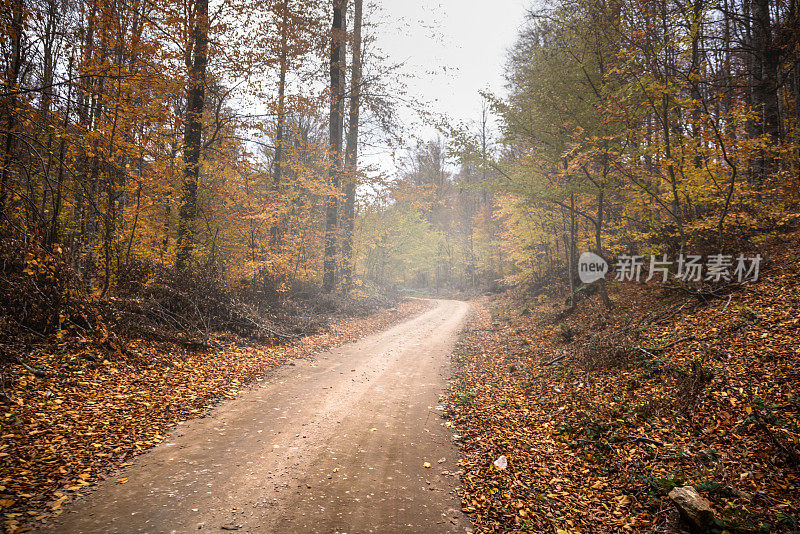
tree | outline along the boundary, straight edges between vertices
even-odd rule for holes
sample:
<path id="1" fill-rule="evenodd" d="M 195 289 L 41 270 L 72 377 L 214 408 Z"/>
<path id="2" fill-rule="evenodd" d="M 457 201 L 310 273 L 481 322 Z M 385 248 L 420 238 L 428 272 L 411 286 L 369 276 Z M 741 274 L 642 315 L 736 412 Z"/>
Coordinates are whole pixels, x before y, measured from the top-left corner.
<path id="1" fill-rule="evenodd" d="M 199 179 L 202 138 L 202 119 L 205 103 L 206 70 L 208 58 L 208 35 L 209 29 L 208 0 L 194 0 L 193 9 L 190 15 L 190 42 L 186 55 L 187 59 L 188 75 L 186 91 L 187 99 L 183 146 L 184 156 L 184 178 L 180 203 L 178 234 L 178 250 L 176 256 L 176 269 L 185 270 L 191 260 L 196 238 L 197 192 Z"/>
<path id="2" fill-rule="evenodd" d="M 344 163 L 347 178 L 344 189 L 344 201 L 342 254 L 343 260 L 342 279 L 346 291 L 352 283 L 352 273 L 355 209 L 355 196 L 357 183 L 358 163 L 358 146 L 362 75 L 361 54 L 362 38 L 361 40 L 363 0 L 354 0 L 354 15 L 353 32 L 351 45 L 352 51 L 348 125 Z"/>
<path id="3" fill-rule="evenodd" d="M 10 170 L 12 163 L 17 120 L 16 119 L 20 75 L 23 64 L 23 44 L 25 17 L 25 7 L 22 0 L 12 0 L 6 9 L 4 24 L 5 34 L 7 41 L 5 45 L 5 71 L 4 90 L 7 103 L 4 107 L 5 123 L 4 150 L 3 148 L 0 172 L 0 212 L 5 212 L 8 194 Z"/>
<path id="4" fill-rule="evenodd" d="M 329 174 L 331 190 L 326 199 L 325 210 L 325 242 L 323 264 L 323 290 L 328 293 L 333 292 L 336 286 L 336 275 L 338 244 L 339 189 L 342 171 L 342 144 L 343 130 L 345 54 L 347 0 L 334 0 L 330 41 L 330 61 L 329 65 L 330 79 L 330 112 L 329 116 L 330 166 Z"/>

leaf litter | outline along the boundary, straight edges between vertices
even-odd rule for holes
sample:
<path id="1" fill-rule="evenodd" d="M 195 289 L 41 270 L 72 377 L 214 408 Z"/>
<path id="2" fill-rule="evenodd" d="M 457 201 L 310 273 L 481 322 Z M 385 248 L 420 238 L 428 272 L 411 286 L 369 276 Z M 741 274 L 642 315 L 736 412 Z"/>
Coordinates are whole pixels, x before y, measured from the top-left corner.
<path id="1" fill-rule="evenodd" d="M 521 314 L 519 300 L 507 296 L 477 300 L 476 311 L 455 352 L 457 374 L 448 394 L 446 413 L 461 451 L 462 506 L 481 532 L 652 532 L 663 525 L 673 507 L 666 496 L 672 488 L 691 484 L 712 503 L 716 516 L 715 533 L 797 532 L 800 515 L 798 463 L 800 456 L 800 349 L 797 342 L 800 326 L 800 287 L 797 234 L 789 245 L 777 246 L 764 279 L 736 287 L 721 298 L 705 299 L 650 284 L 610 284 L 616 307 L 607 313 L 596 297 L 583 302 L 571 316 L 556 321 L 558 306 L 543 300 Z M 507 469 L 500 469 L 501 454 L 508 458 Z M 567 328 L 574 339 L 568 342 L 563 334 Z"/>

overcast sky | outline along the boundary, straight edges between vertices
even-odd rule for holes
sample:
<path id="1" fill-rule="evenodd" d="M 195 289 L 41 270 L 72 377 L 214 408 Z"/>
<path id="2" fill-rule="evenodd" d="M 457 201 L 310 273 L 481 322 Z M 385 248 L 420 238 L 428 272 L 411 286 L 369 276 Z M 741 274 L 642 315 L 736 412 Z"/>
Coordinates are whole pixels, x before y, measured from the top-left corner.
<path id="1" fill-rule="evenodd" d="M 497 94 L 503 94 L 503 74 L 507 50 L 514 42 L 523 22 L 526 9 L 532 5 L 533 0 L 373 0 L 383 14 L 378 42 L 389 58 L 396 62 L 403 62 L 405 71 L 414 75 L 407 79 L 411 94 L 419 100 L 430 102 L 429 111 L 449 116 L 457 121 L 480 121 L 481 99 L 478 92 L 485 89 Z M 435 136 L 434 130 L 416 130 L 424 136 Z M 386 169 L 387 160 L 384 156 L 378 158 Z"/>

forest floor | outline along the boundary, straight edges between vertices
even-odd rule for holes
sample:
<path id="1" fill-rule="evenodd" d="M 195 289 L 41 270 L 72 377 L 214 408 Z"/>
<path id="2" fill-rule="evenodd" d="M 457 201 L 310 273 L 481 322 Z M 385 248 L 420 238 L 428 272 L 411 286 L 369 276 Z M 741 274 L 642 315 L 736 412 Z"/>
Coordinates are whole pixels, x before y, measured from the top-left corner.
<path id="1" fill-rule="evenodd" d="M 667 495 L 675 487 L 692 484 L 711 504 L 716 514 L 710 532 L 739 533 L 800 532 L 800 365 L 800 238 L 796 234 L 773 244 L 762 280 L 733 287 L 719 297 L 708 300 L 649 284 L 612 284 L 611 294 L 616 306 L 608 313 L 596 298 L 581 302 L 573 315 L 558 319 L 562 301 L 543 299 L 527 308 L 509 296 L 478 300 L 476 313 L 455 352 L 459 375 L 448 396 L 448 415 L 458 432 L 462 453 L 463 506 L 481 532 L 531 531 L 552 533 L 673 532 L 676 512 Z M 502 454 L 508 459 L 505 470 L 492 465 Z"/>
<path id="2" fill-rule="evenodd" d="M 125 354 L 93 347 L 78 351 L 72 343 L 65 350 L 39 351 L 29 355 L 28 362 L 33 369 L 44 370 L 47 376 L 37 376 L 20 366 L 12 368 L 13 376 L 6 376 L 6 393 L 13 403 L 0 406 L 0 505 L 5 531 L 9 533 L 23 532 L 50 515 L 60 515 L 69 502 L 92 489 L 99 482 L 107 479 L 113 469 L 126 466 L 137 455 L 165 441 L 168 431 L 184 421 L 203 417 L 221 401 L 237 397 L 279 365 L 329 349 L 406 320 L 423 312 L 431 304 L 420 300 L 405 300 L 395 308 L 364 317 L 340 318 L 320 333 L 286 345 L 269 346 L 221 337 L 213 341 L 214 349 L 192 350 L 176 344 L 128 341 Z M 121 485 L 124 477 L 115 481 Z"/>

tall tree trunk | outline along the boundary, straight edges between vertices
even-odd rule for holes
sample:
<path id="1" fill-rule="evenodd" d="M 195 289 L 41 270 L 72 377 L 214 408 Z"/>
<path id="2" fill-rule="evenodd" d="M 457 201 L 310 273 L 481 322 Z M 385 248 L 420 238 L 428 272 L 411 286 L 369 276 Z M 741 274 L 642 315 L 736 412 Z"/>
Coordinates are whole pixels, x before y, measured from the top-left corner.
<path id="1" fill-rule="evenodd" d="M 59 238 L 59 216 L 61 209 L 64 168 L 65 141 L 62 135 L 59 148 L 59 166 L 56 185 L 55 195 L 53 201 L 53 210 L 51 222 L 50 239 L 54 242 L 58 242 Z M 65 109 L 63 123 L 63 129 L 65 133 L 68 131 L 71 108 L 72 90 L 72 74 L 73 62 L 72 57 L 70 57 L 68 69 L 66 108 Z"/>
<path id="2" fill-rule="evenodd" d="M 337 243 L 337 235 L 340 179 L 342 160 L 344 56 L 346 33 L 346 18 L 347 0 L 333 0 L 333 7 L 330 56 L 330 120 L 329 124 L 330 160 L 330 183 L 331 191 L 326 200 L 325 235 L 323 269 L 323 290 L 328 293 L 332 293 L 336 285 Z"/>
<path id="3" fill-rule="evenodd" d="M 197 199 L 201 146 L 202 126 L 201 121 L 204 108 L 209 25 L 208 12 L 208 0 L 195 0 L 195 10 L 191 30 L 191 38 L 192 56 L 187 87 L 187 104 L 183 146 L 184 154 L 184 178 L 179 215 L 178 238 L 176 261 L 176 269 L 185 271 L 193 255 L 196 233 Z"/>
<path id="4" fill-rule="evenodd" d="M 684 230 L 683 209 L 678 189 L 678 180 L 672 156 L 671 133 L 673 129 L 670 118 L 671 110 L 669 92 L 664 92 L 662 99 L 662 127 L 664 146 L 664 155 L 667 161 L 667 169 L 672 195 L 672 215 L 677 227 L 680 238 L 680 254 L 684 253 L 686 241 Z M 663 37 L 669 46 L 665 46 L 663 64 L 664 82 L 668 84 L 675 77 L 674 52 L 673 48 L 669 43 L 669 31 L 667 9 L 666 3 L 661 3 L 661 12 Z"/>
<path id="5" fill-rule="evenodd" d="M 794 107 L 795 113 L 794 126 L 794 130 L 800 134 L 800 54 L 795 61 L 794 70 Z M 797 185 L 800 186 L 800 143 L 797 143 L 796 152 L 796 156 L 797 162 L 795 171 L 797 180 Z"/>
<path id="6" fill-rule="evenodd" d="M 84 196 L 85 208 L 80 241 L 85 247 L 86 252 L 83 260 L 84 282 L 87 291 L 92 291 L 92 282 L 96 269 L 95 261 L 96 255 L 96 245 L 98 237 L 100 213 L 98 207 L 99 180 L 101 159 L 100 152 L 99 138 L 95 137 L 91 145 L 91 155 L 87 162 L 87 174 L 84 181 L 88 186 L 88 193 Z M 92 96 L 89 101 L 89 117 L 88 122 L 90 131 L 95 131 L 100 127 L 104 106 L 104 97 L 105 78 L 99 77 L 96 83 L 91 85 Z"/>
<path id="7" fill-rule="evenodd" d="M 757 66 L 755 70 L 756 77 L 754 91 L 757 107 L 761 117 L 762 132 L 769 137 L 771 141 L 779 142 L 781 137 L 781 128 L 778 97 L 778 72 L 780 56 L 780 51 L 774 49 L 773 28 L 770 12 L 770 0 L 753 0 L 753 34 L 756 56 Z"/>
<path id="8" fill-rule="evenodd" d="M 345 165 L 347 180 L 345 187 L 345 200 L 343 222 L 344 237 L 342 246 L 343 260 L 343 282 L 345 290 L 349 290 L 352 280 L 354 240 L 355 197 L 357 181 L 358 146 L 360 104 L 362 72 L 361 57 L 361 44 L 362 10 L 363 0 L 354 0 L 354 21 L 352 43 L 352 56 L 349 113 L 349 127 L 347 135 L 345 154 Z"/>
<path id="9" fill-rule="evenodd" d="M 570 290 L 569 305 L 570 308 L 575 308 L 576 304 L 575 297 L 575 274 L 576 270 L 575 265 L 576 231 L 576 223 L 575 208 L 574 193 L 570 193 L 569 228 L 569 239 L 567 247 L 568 270 L 569 292 Z"/>
<path id="10" fill-rule="evenodd" d="M 288 43 L 289 21 L 289 0 L 283 0 L 281 7 L 281 46 L 279 54 L 278 106 L 277 110 L 273 175 L 273 189 L 279 199 L 282 177 L 282 168 L 284 156 L 283 143 L 285 124 L 285 90 L 288 67 Z M 270 230 L 271 236 L 271 244 L 277 251 L 280 247 L 282 221 L 277 219 Z"/>
<path id="11" fill-rule="evenodd" d="M 24 7 L 23 0 L 12 0 L 11 5 L 10 37 L 11 47 L 10 69 L 7 75 L 5 91 L 10 94 L 6 106 L 6 132 L 2 157 L 0 175 L 0 213 L 5 214 L 8 195 L 10 173 L 9 168 L 13 159 L 14 139 L 14 131 L 16 127 L 17 99 L 16 94 L 22 63 L 22 42 L 24 27 Z"/>
<path id="12" fill-rule="evenodd" d="M 773 48 L 773 26 L 770 13 L 770 0 L 751 0 L 745 4 L 745 18 L 747 26 L 748 44 L 750 51 L 748 55 L 748 74 L 750 103 L 756 112 L 756 119 L 750 122 L 748 132 L 750 137 L 761 137 L 776 145 L 780 142 L 780 120 L 777 88 L 778 84 L 778 74 L 779 52 Z M 761 201 L 765 177 L 774 173 L 777 169 L 776 161 L 773 153 L 768 148 L 760 153 L 752 163 L 752 178 L 756 192 L 756 199 Z"/>
<path id="13" fill-rule="evenodd" d="M 115 136 L 117 131 L 119 118 L 121 94 L 121 78 L 118 64 L 118 74 L 112 128 L 109 139 L 107 168 L 106 173 L 106 210 L 104 224 L 105 233 L 103 242 L 104 258 L 104 275 L 101 295 L 105 296 L 110 288 L 112 273 L 112 266 L 113 244 L 116 233 L 116 225 L 117 195 L 116 191 L 118 174 L 121 174 L 113 159 L 115 144 Z"/>
<path id="14" fill-rule="evenodd" d="M 51 106 L 53 94 L 52 86 L 54 74 L 54 66 L 56 61 L 55 44 L 58 19 L 58 12 L 54 0 L 48 0 L 46 10 L 43 14 L 46 20 L 41 40 L 42 46 L 41 78 L 40 83 L 42 88 L 39 108 L 44 121 L 50 122 L 49 114 Z M 47 138 L 47 162 L 43 177 L 41 207 L 40 211 L 42 219 L 41 224 L 43 228 L 44 242 L 50 244 L 56 237 L 49 232 L 52 228 L 51 221 L 47 219 L 47 208 L 48 192 L 53 199 L 61 193 L 53 190 L 50 182 L 50 178 L 54 161 L 53 150 L 54 137 L 56 129 L 54 124 L 53 128 L 48 131 Z M 57 213 L 52 215 L 57 218 Z M 61 144 L 63 148 L 63 139 Z"/>
<path id="15" fill-rule="evenodd" d="M 91 265 L 91 247 L 87 247 L 87 239 L 88 227 L 92 218 L 92 213 L 91 209 L 93 201 L 90 191 L 90 174 L 93 160 L 85 154 L 78 163 L 80 171 L 75 178 L 73 184 L 75 199 L 75 209 L 73 213 L 73 224 L 76 229 L 71 236 L 71 249 L 73 260 L 73 266 L 77 274 L 83 278 L 88 287 L 87 265 Z M 77 124 L 87 131 L 91 131 L 93 127 L 95 105 L 94 90 L 95 77 L 91 76 L 91 64 L 95 55 L 94 38 L 97 10 L 97 2 L 93 0 L 82 23 L 86 29 L 83 39 L 78 64 L 78 81 L 76 85 L 76 106 Z M 96 140 L 92 142 L 93 153 L 96 153 Z M 90 252 L 84 254 L 85 249 Z"/>
<path id="16" fill-rule="evenodd" d="M 604 222 L 605 208 L 605 190 L 609 168 L 609 156 L 607 150 L 602 157 L 603 178 L 598 186 L 597 203 L 596 232 L 595 238 L 597 251 L 597 254 L 605 259 L 602 243 L 602 231 Z M 608 294 L 605 277 L 601 277 L 598 283 L 599 287 L 599 295 L 606 309 L 611 309 L 613 306 Z"/>
<path id="17" fill-rule="evenodd" d="M 54 66 L 56 61 L 54 53 L 57 27 L 59 19 L 58 8 L 55 0 L 47 0 L 47 6 L 45 15 L 46 19 L 46 23 L 42 37 L 42 65 L 41 84 L 42 88 L 40 106 L 41 110 L 45 116 L 49 111 L 53 96 L 53 90 L 52 86 L 54 71 Z"/>
<path id="18" fill-rule="evenodd" d="M 704 6 L 702 0 L 695 0 L 693 8 L 693 13 L 691 23 L 691 64 L 689 78 L 690 76 L 690 94 L 692 102 L 690 105 L 693 136 L 697 143 L 697 153 L 693 161 L 695 168 L 699 168 L 703 165 L 702 148 L 702 134 L 700 122 L 702 94 L 699 81 L 702 61 L 702 53 L 701 49 L 703 36 L 703 22 Z"/>

